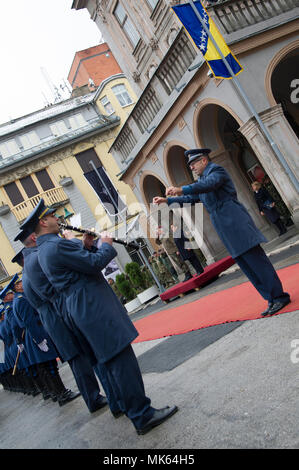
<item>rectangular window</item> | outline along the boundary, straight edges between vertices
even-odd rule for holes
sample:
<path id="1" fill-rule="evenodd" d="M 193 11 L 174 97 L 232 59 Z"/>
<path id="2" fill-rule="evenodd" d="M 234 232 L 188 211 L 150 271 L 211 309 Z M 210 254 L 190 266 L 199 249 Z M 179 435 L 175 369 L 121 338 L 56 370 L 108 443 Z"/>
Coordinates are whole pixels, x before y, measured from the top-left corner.
<path id="1" fill-rule="evenodd" d="M 15 206 L 22 202 L 23 202 L 24 199 L 15 182 L 13 182 L 3 186 L 13 206 Z"/>
<path id="2" fill-rule="evenodd" d="M 105 170 L 99 158 L 94 150 L 91 149 L 76 155 L 76 158 L 83 171 L 85 177 L 98 196 L 108 215 L 115 214 L 125 208 L 124 204 Z M 94 163 L 96 170 L 89 164 L 90 160 Z"/>
<path id="3" fill-rule="evenodd" d="M 8 277 L 8 273 L 5 268 L 5 267 L 1 260 L 0 261 L 0 281 L 1 281 L 7 278 Z"/>
<path id="4" fill-rule="evenodd" d="M 126 85 L 121 84 L 112 87 L 112 90 L 119 102 L 122 107 L 126 106 L 132 103 L 133 102 L 125 86 Z"/>
<path id="5" fill-rule="evenodd" d="M 31 132 L 20 136 L 20 140 L 25 150 L 28 149 L 29 149 L 40 144 L 40 140 L 38 136 L 35 132 Z"/>
<path id="6" fill-rule="evenodd" d="M 13 155 L 18 154 L 20 151 L 20 149 L 15 141 L 13 139 L 6 142 L 0 144 L 0 152 L 3 157 L 4 158 L 9 157 Z"/>
<path id="7" fill-rule="evenodd" d="M 20 178 L 20 183 L 21 183 L 28 197 L 29 199 L 37 194 L 39 194 L 39 191 L 36 186 L 31 176 L 27 176 L 21 179 Z"/>
<path id="8" fill-rule="evenodd" d="M 50 128 L 52 132 L 53 135 L 57 137 L 66 134 L 68 131 L 67 127 L 64 121 L 60 120 L 62 121 L 57 121 L 56 123 L 50 124 Z"/>
<path id="9" fill-rule="evenodd" d="M 72 130 L 77 130 L 75 129 L 81 128 L 87 125 L 87 123 L 82 114 L 77 114 L 69 118 L 69 122 Z"/>
<path id="10" fill-rule="evenodd" d="M 36 176 L 43 190 L 46 191 L 55 187 L 46 169 L 44 169 L 35 173 Z"/>
<path id="11" fill-rule="evenodd" d="M 114 113 L 114 111 L 113 107 L 107 97 L 106 95 L 105 97 L 101 98 L 100 101 L 107 115 L 110 115 Z"/>
<path id="12" fill-rule="evenodd" d="M 114 11 L 114 14 L 117 20 L 121 27 L 122 28 L 132 44 L 132 45 L 134 49 L 137 45 L 140 39 L 140 37 L 133 24 L 122 5 L 118 2 L 118 3 Z"/>

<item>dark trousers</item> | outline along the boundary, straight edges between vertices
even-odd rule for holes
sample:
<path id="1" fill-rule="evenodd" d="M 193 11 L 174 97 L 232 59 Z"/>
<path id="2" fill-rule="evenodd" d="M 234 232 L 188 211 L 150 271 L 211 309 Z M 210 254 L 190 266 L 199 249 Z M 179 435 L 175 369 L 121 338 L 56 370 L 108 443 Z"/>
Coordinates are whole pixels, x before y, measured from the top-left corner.
<path id="1" fill-rule="evenodd" d="M 83 355 L 79 355 L 67 361 L 69 364 L 74 376 L 77 386 L 90 412 L 94 411 L 100 398 L 102 397 L 100 387 L 96 377 L 97 375 L 105 392 L 111 412 L 121 410 L 121 405 L 117 400 L 116 396 L 109 381 L 108 373 L 106 369 L 105 365 L 98 365 L 93 368 L 88 358 Z"/>
<path id="2" fill-rule="evenodd" d="M 97 364 L 94 369 L 101 383 L 106 395 L 109 405 L 111 412 L 124 411 L 124 406 L 122 402 L 121 397 L 114 391 L 115 385 L 113 388 L 107 368 L 105 364 Z"/>
<path id="3" fill-rule="evenodd" d="M 93 369 L 89 361 L 84 355 L 78 355 L 68 361 L 69 365 L 71 369 L 77 385 L 80 392 L 88 408 L 91 412 L 95 409 L 97 401 L 100 395 L 100 388 Z"/>
<path id="4" fill-rule="evenodd" d="M 289 298 L 289 294 L 283 291 L 283 288 L 280 280 L 270 260 L 260 245 L 257 245 L 241 255 L 235 258 L 236 263 L 239 265 L 241 269 L 264 299 L 270 304 L 276 301 L 283 300 Z"/>
<path id="5" fill-rule="evenodd" d="M 105 363 L 110 378 L 110 382 L 114 384 L 112 388 L 118 392 L 116 392 L 120 400 L 123 404 L 123 409 L 128 418 L 132 421 L 136 429 L 142 428 L 145 424 L 152 416 L 154 412 L 154 408 L 151 407 L 151 401 L 145 394 L 144 385 L 141 373 L 137 359 L 131 345 L 129 345 L 115 357 Z"/>
<path id="6" fill-rule="evenodd" d="M 195 253 L 193 253 L 191 257 L 187 259 L 192 265 L 194 269 L 195 269 L 197 274 L 199 274 L 203 272 L 204 270 L 200 262 Z"/>

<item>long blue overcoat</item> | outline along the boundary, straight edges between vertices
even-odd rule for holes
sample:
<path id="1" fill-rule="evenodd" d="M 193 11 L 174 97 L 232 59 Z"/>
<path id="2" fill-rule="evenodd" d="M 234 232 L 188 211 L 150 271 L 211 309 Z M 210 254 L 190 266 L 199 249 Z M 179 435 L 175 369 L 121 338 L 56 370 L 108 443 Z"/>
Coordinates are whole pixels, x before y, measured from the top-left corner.
<path id="1" fill-rule="evenodd" d="M 11 307 L 8 311 L 7 317 L 7 321 L 13 335 L 13 345 L 11 346 L 12 350 L 12 354 L 15 360 L 18 352 L 17 347 L 18 344 L 24 344 L 24 338 L 22 337 L 23 333 L 23 328 L 21 328 L 13 312 L 13 301 Z M 32 365 L 27 351 L 23 350 L 20 354 L 18 359 L 17 366 L 18 369 L 23 369 L 28 367 Z"/>
<path id="2" fill-rule="evenodd" d="M 68 361 L 82 352 L 76 339 L 73 334 L 67 326 L 63 317 L 63 306 L 59 299 L 60 295 L 56 291 L 45 275 L 40 266 L 38 259 L 38 248 L 37 247 L 25 248 L 23 251 L 24 259 L 23 280 L 23 288 L 26 296 L 31 305 L 38 311 L 43 325 L 55 344 L 60 356 L 63 361 Z"/>
<path id="3" fill-rule="evenodd" d="M 39 264 L 51 283 L 59 293 L 64 295 L 66 299 L 66 307 L 75 324 L 87 339 L 100 363 L 106 362 L 124 349 L 139 335 L 126 311 L 109 285 L 101 272 L 105 267 L 117 254 L 116 250 L 108 243 L 103 243 L 100 249 L 95 252 L 91 252 L 71 240 L 66 240 L 54 234 L 41 235 L 37 240 Z"/>
<path id="4" fill-rule="evenodd" d="M 11 309 L 11 306 L 6 303 L 5 306 L 5 315 L 3 320 L 0 324 L 0 336 L 4 343 L 4 362 L 6 370 L 13 368 L 15 361 L 17 352 L 17 348 L 14 343 L 14 339 L 12 329 L 8 317 L 9 310 Z"/>
<path id="5" fill-rule="evenodd" d="M 236 190 L 231 178 L 226 170 L 222 167 L 216 164 L 209 162 L 202 175 L 198 178 L 197 182 L 182 187 L 183 192 L 183 196 L 173 197 L 169 197 L 167 201 L 168 205 L 178 202 L 180 204 L 202 202 L 209 214 L 212 222 L 220 238 L 233 258 L 237 257 L 244 253 L 255 246 L 267 241 L 263 234 L 259 231 L 250 215 L 244 206 L 238 201 Z"/>
<path id="6" fill-rule="evenodd" d="M 24 293 L 17 293 L 14 295 L 13 306 L 13 313 L 20 327 L 25 330 L 25 334 L 23 343 L 30 362 L 33 364 L 41 363 L 57 359 L 58 353 L 51 339 L 45 330 L 41 322 L 38 314 L 29 303 Z M 49 348 L 49 351 L 45 352 L 41 350 L 38 346 L 44 339 L 47 339 L 47 344 Z"/>

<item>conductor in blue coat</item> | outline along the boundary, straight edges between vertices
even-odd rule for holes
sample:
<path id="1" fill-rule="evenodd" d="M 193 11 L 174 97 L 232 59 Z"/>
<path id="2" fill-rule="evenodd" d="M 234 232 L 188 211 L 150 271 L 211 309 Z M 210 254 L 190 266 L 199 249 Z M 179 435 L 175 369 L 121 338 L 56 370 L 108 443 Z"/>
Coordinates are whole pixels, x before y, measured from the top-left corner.
<path id="1" fill-rule="evenodd" d="M 260 244 L 267 241 L 263 234 L 258 230 L 246 208 L 238 201 L 236 189 L 230 176 L 224 168 L 212 162 L 209 157 L 211 149 L 193 149 L 185 152 L 185 156 L 188 160 L 188 164 L 191 170 L 199 176 L 197 182 L 181 187 L 169 187 L 166 191 L 166 197 L 154 197 L 153 202 L 158 205 L 166 201 L 169 206 L 173 203 L 194 203 L 201 202 L 207 210 L 217 233 L 231 255 L 251 282 L 261 295 L 268 303 L 268 307 L 261 315 L 273 315 L 290 302 L 290 295 L 283 291 L 282 285 L 273 266 Z"/>
<path id="2" fill-rule="evenodd" d="M 50 282 L 60 294 L 65 296 L 67 309 L 74 323 L 91 347 L 99 363 L 105 364 L 111 381 L 117 391 L 125 413 L 132 422 L 138 434 L 144 434 L 173 415 L 177 410 L 176 406 L 155 409 L 151 405 L 151 400 L 145 395 L 144 384 L 139 366 L 131 344 L 138 334 L 126 311 L 105 279 L 101 272 L 117 254 L 112 244 L 114 240 L 106 233 L 102 234 L 102 246 L 95 252 L 87 250 L 77 243 L 59 237 L 59 221 L 52 212 L 46 207 L 42 198 L 39 203 L 22 226 L 23 229 L 31 227 L 37 236 L 38 256 L 40 265 Z M 89 236 L 92 244 L 93 239 Z"/>

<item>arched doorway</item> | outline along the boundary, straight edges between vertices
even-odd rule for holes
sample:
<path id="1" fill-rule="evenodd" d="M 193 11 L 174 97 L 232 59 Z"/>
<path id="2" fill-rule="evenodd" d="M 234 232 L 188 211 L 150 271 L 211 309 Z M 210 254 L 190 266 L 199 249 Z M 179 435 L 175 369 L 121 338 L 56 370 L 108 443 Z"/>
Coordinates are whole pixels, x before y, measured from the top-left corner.
<path id="1" fill-rule="evenodd" d="M 155 238 L 155 232 L 158 226 L 162 225 L 163 215 L 160 205 L 155 208 L 151 205 L 154 197 L 157 196 L 165 197 L 166 187 L 164 183 L 156 176 L 152 174 L 147 174 L 142 177 L 140 184 L 140 188 L 144 198 L 146 204 L 149 210 L 149 214 L 147 217 L 146 227 L 147 237 L 153 245 Z"/>
<path id="2" fill-rule="evenodd" d="M 157 196 L 165 197 L 165 195 L 166 187 L 160 179 L 155 176 L 151 174 L 149 174 L 144 177 L 142 184 L 143 193 L 147 204 L 149 205 L 151 204 L 154 197 Z"/>
<path id="3" fill-rule="evenodd" d="M 170 142 L 168 146 L 165 150 L 165 157 L 164 161 L 166 170 L 168 175 L 168 179 L 170 180 L 172 185 L 179 187 L 194 182 L 194 178 L 192 173 L 190 169 L 186 164 L 186 159 L 184 153 L 186 149 L 178 144 L 173 144 Z"/>
<path id="4" fill-rule="evenodd" d="M 290 212 L 277 190 L 258 159 L 245 138 L 238 130 L 239 126 L 235 119 L 224 109 L 220 107 L 218 117 L 219 128 L 221 140 L 223 141 L 225 148 L 230 149 L 230 152 L 235 163 L 240 169 L 246 179 L 250 191 L 252 182 L 259 181 L 264 186 L 274 199 L 276 207 L 284 220 L 285 226 L 293 225 Z"/>
<path id="5" fill-rule="evenodd" d="M 270 83 L 273 96 L 277 104 L 281 104 L 284 115 L 298 138 L 299 138 L 299 108 L 297 99 L 294 98 L 292 83 L 295 83 L 298 78 L 299 48 L 297 47 L 292 50 L 283 57 L 273 70 Z"/>

